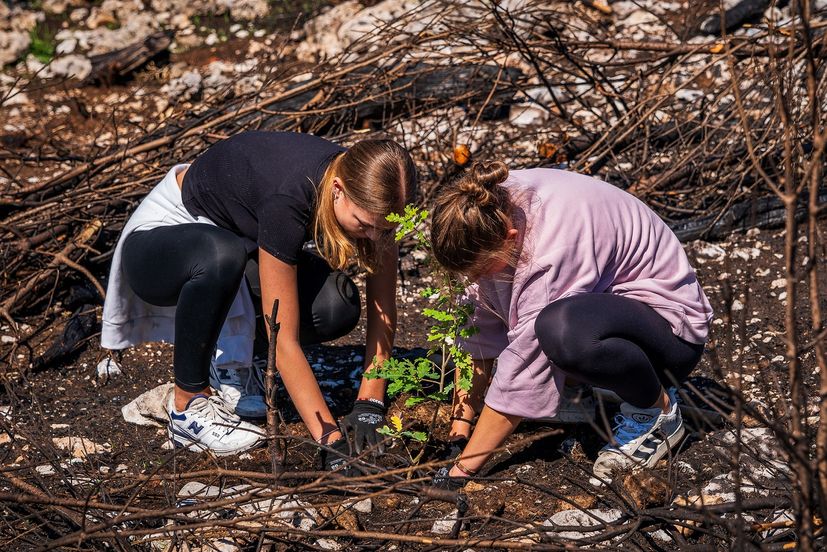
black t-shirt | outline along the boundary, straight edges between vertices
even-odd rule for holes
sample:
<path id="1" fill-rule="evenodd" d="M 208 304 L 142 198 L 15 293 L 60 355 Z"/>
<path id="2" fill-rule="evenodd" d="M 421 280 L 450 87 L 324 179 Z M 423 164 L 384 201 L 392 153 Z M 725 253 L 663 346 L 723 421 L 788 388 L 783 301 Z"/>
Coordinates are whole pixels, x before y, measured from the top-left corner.
<path id="1" fill-rule="evenodd" d="M 184 177 L 183 200 L 188 211 L 194 215 L 207 217 L 218 225 L 248 239 L 277 258 L 289 264 L 296 264 L 302 246 L 309 238 L 317 190 L 326 169 L 332 160 L 347 149 L 321 138 L 303 133 L 248 131 L 233 136 L 212 146 L 195 159 Z"/>

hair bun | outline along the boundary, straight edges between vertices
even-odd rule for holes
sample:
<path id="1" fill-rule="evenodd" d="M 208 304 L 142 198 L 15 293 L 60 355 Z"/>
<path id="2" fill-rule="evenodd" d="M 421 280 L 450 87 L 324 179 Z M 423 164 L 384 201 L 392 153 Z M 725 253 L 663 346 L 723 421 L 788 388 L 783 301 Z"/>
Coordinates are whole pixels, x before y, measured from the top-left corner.
<path id="1" fill-rule="evenodd" d="M 477 162 L 472 165 L 470 172 L 473 179 L 481 186 L 488 190 L 492 190 L 496 186 L 500 184 L 506 180 L 508 176 L 508 168 L 503 162 L 497 161 L 485 163 L 481 162 Z"/>
<path id="2" fill-rule="evenodd" d="M 498 161 L 494 162 L 484 163 L 478 162 L 474 163 L 465 177 L 458 182 L 458 188 L 480 207 L 484 207 L 490 203 L 499 199 L 500 194 L 498 189 L 498 185 L 505 181 L 508 175 L 508 168 L 504 163 Z"/>

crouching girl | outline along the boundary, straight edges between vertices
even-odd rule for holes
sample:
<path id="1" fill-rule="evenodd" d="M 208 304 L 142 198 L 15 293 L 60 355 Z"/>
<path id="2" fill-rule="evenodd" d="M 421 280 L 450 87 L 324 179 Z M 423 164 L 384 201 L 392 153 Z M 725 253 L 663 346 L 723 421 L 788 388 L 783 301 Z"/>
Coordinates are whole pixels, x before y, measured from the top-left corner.
<path id="1" fill-rule="evenodd" d="M 611 185 L 585 175 L 552 169 L 508 170 L 504 164 L 497 162 L 485 165 L 477 164 L 464 176 L 438 193 L 432 213 L 432 241 L 434 257 L 443 267 L 472 281 L 467 293 L 477 306 L 471 323 L 480 330 L 464 344 L 474 360 L 474 380 L 470 393 L 457 391 L 451 433 L 456 439 L 471 438 L 449 473 L 453 478 L 474 476 L 523 418 L 544 418 L 556 415 L 566 377 L 614 391 L 623 400 L 610 443 L 599 452 L 593 473 L 608 480 L 620 469 L 636 466 L 651 467 L 682 439 L 685 429 L 676 403 L 675 386 L 689 374 L 701 357 L 713 312 L 678 240 L 658 216 L 635 197 Z M 480 416 L 472 433 L 471 421 L 478 412 Z M 496 371 L 488 381 L 496 358 Z"/>

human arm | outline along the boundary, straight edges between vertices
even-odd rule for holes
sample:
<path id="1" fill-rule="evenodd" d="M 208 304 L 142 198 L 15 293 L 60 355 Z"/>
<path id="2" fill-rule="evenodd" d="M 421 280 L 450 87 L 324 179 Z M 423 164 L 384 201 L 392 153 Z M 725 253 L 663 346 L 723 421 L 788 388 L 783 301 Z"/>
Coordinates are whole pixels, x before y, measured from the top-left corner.
<path id="1" fill-rule="evenodd" d="M 384 403 L 386 380 L 379 378 L 368 378 L 367 374 L 378 369 L 384 361 L 391 356 L 397 320 L 396 301 L 396 268 L 398 256 L 398 249 L 394 244 L 382 253 L 379 264 L 372 274 L 368 276 L 366 289 L 367 319 L 365 367 L 357 399 L 351 412 L 342 419 L 343 428 L 352 434 L 353 442 L 357 452 L 361 452 L 364 445 L 373 446 L 378 444 L 378 452 L 383 452 L 380 435 L 375 432 L 386 424 L 385 419 L 386 407 Z"/>
<path id="2" fill-rule="evenodd" d="M 470 437 L 474 417 L 482 409 L 485 390 L 488 385 L 494 361 L 493 359 L 473 360 L 473 370 L 470 390 L 461 389 L 459 385 L 460 374 L 458 369 L 455 373 L 454 399 L 451 418 L 452 422 L 449 434 L 449 439 Z"/>
<path id="3" fill-rule="evenodd" d="M 337 424 L 323 397 L 317 381 L 299 343 L 299 309 L 296 266 L 284 262 L 260 248 L 259 253 L 259 269 L 261 285 L 263 312 L 267 313 L 271 312 L 274 300 L 279 299 L 277 321 L 280 325 L 276 351 L 276 363 L 283 382 L 292 401 L 314 440 L 324 444 L 333 442 L 341 437 Z"/>
<path id="4" fill-rule="evenodd" d="M 379 367 L 386 360 L 391 357 L 397 322 L 396 289 L 396 282 L 398 258 L 398 247 L 394 244 L 383 251 L 376 269 L 367 277 L 366 286 L 366 348 L 364 372 L 357 399 L 376 399 L 384 402 L 386 380 L 379 378 L 368 379 L 365 375 Z"/>
<path id="5" fill-rule="evenodd" d="M 468 477 L 474 475 L 480 470 L 490 457 L 494 450 L 500 447 L 505 440 L 516 428 L 523 418 L 519 416 L 506 414 L 485 406 L 483 409 L 473 433 L 467 445 L 449 472 L 449 477 Z"/>

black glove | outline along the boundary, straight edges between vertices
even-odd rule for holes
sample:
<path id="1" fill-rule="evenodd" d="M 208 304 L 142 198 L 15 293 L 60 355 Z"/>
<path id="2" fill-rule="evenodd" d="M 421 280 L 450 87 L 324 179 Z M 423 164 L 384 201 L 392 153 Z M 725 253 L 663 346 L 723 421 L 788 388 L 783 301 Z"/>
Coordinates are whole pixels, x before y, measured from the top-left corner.
<path id="1" fill-rule="evenodd" d="M 347 439 L 343 437 L 334 442 L 320 447 L 320 457 L 322 469 L 326 471 L 335 471 L 340 474 L 349 477 L 362 474 L 353 464 L 347 465 L 352 459 L 350 455 L 350 447 Z"/>
<path id="2" fill-rule="evenodd" d="M 385 415 L 387 410 L 379 400 L 362 399 L 355 401 L 352 411 L 342 419 L 342 430 L 351 438 L 357 454 L 361 453 L 365 446 L 372 447 L 376 446 L 379 453 L 384 453 L 383 437 L 376 431 L 386 425 Z"/>
<path id="3" fill-rule="evenodd" d="M 448 441 L 446 446 L 445 446 L 443 454 L 440 455 L 442 459 L 446 460 L 450 459 L 454 459 L 458 458 L 468 443 L 468 439 L 464 438 L 461 438 L 449 441 Z"/>
<path id="4" fill-rule="evenodd" d="M 455 477 L 449 476 L 451 466 L 443 466 L 437 471 L 432 480 L 432 486 L 439 488 L 454 491 L 460 491 L 469 480 L 467 477 Z"/>

